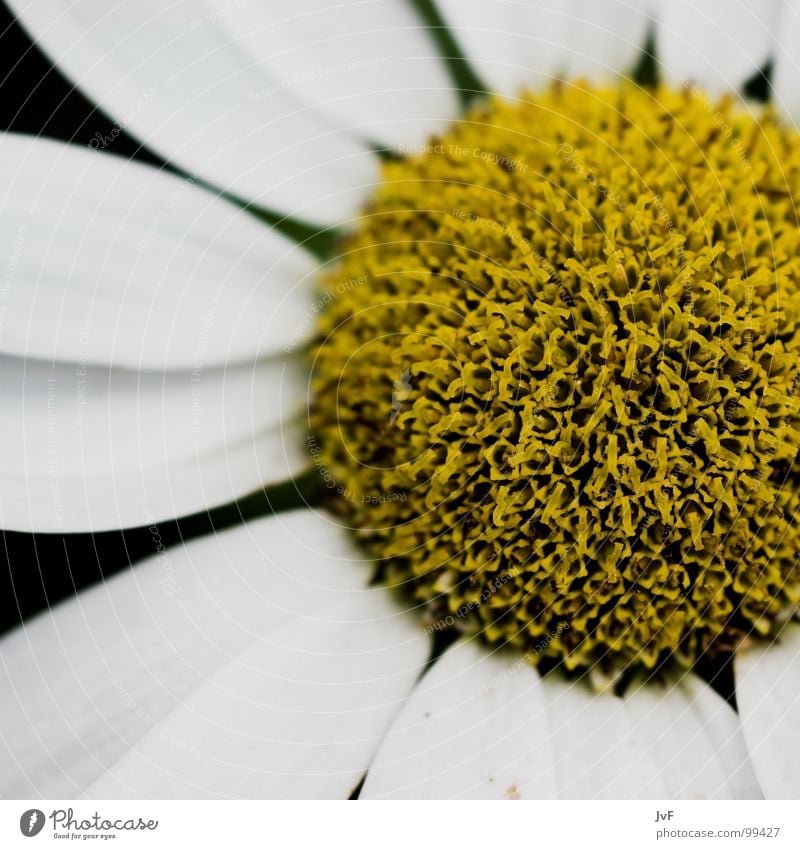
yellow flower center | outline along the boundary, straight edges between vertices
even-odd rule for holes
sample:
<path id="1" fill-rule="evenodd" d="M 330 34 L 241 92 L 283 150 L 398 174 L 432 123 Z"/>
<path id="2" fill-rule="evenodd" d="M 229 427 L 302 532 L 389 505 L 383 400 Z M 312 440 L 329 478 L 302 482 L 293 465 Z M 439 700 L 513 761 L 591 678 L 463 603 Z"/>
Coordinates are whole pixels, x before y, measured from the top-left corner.
<path id="1" fill-rule="evenodd" d="M 752 634 L 769 634 L 798 598 L 798 446 L 800 442 L 800 235 L 796 202 L 800 197 L 800 134 L 781 125 L 768 109 L 755 116 L 730 99 L 712 103 L 693 88 L 644 90 L 626 82 L 611 89 L 565 84 L 510 102 L 491 100 L 427 145 L 385 165 L 383 181 L 325 283 L 327 304 L 313 356 L 311 437 L 338 509 L 376 560 L 380 579 L 404 589 L 424 608 L 431 628 L 477 631 L 489 642 L 515 645 L 534 662 L 545 658 L 568 667 L 654 665 L 671 655 L 690 663 L 702 653 L 731 648 Z"/>

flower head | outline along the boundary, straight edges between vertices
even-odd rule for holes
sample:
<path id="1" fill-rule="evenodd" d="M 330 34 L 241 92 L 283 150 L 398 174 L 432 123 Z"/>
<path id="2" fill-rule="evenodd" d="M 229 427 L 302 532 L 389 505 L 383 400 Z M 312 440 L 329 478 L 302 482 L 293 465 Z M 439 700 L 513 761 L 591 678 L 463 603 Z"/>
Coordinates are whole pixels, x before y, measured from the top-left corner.
<path id="1" fill-rule="evenodd" d="M 800 233 L 795 216 L 800 193 L 800 135 L 782 126 L 769 111 L 751 115 L 726 98 L 713 104 L 692 87 L 647 91 L 627 83 L 607 89 L 558 83 L 545 92 L 481 107 L 414 155 L 386 165 L 383 183 L 328 283 L 333 292 L 313 359 L 315 402 L 311 420 L 332 475 L 349 493 L 338 504 L 379 564 L 380 575 L 410 590 L 435 623 L 455 624 L 570 667 L 640 663 L 650 667 L 671 654 L 690 662 L 700 655 L 773 630 L 781 613 L 798 598 L 797 453 L 800 442 L 800 296 Z M 408 377 L 402 405 L 396 387 L 401 374 Z"/>

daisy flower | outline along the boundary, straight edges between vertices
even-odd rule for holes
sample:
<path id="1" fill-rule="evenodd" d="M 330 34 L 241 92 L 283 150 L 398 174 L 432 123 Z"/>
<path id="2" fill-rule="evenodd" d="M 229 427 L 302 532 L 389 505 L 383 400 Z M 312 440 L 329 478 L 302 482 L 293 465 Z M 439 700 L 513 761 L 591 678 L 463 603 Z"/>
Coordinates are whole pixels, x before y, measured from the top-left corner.
<path id="1" fill-rule="evenodd" d="M 0 298 L 3 412 L 0 525 L 9 530 L 65 533 L 150 525 L 158 555 L 65 601 L 2 638 L 0 677 L 1 790 L 3 797 L 508 798 L 749 798 L 797 796 L 800 722 L 797 599 L 800 288 L 800 134 L 799 3 L 614 0 L 531 1 L 298 0 L 288 8 L 243 0 L 96 3 L 91 0 L 13 0 L 11 5 L 35 41 L 94 103 L 170 165 L 162 170 L 113 156 L 113 136 L 82 147 L 8 133 L 0 139 L 4 273 Z M 312 503 L 171 548 L 160 546 L 159 522 L 218 506 L 312 471 L 323 494 Z M 770 106 L 741 98 L 749 80 L 770 78 Z M 732 652 L 736 694 L 720 696 L 718 678 Z"/>

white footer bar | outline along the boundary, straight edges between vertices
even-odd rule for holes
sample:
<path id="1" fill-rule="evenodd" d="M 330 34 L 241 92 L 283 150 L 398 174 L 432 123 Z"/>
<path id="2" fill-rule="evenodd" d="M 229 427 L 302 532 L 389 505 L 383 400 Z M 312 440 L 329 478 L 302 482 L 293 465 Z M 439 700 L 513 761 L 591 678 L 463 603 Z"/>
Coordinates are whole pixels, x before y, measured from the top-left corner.
<path id="1" fill-rule="evenodd" d="M 599 801 L 595 802 L 396 802 L 162 801 L 0 801 L 0 846 L 5 847 L 100 843 L 117 847 L 226 847 L 334 847 L 377 849 L 530 849 L 584 846 L 616 849 L 677 846 L 716 847 L 800 847 L 800 802 Z"/>

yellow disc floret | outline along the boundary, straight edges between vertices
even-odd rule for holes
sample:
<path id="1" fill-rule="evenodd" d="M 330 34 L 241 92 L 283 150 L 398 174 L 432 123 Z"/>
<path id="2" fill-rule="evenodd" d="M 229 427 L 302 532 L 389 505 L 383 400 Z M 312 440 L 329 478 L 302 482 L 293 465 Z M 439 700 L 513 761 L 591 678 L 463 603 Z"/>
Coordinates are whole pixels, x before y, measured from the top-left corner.
<path id="1" fill-rule="evenodd" d="M 384 179 L 325 283 L 327 305 L 314 351 L 310 439 L 339 511 L 375 558 L 381 579 L 403 588 L 425 609 L 431 628 L 462 628 L 570 667 L 652 665 L 671 655 L 690 663 L 702 653 L 735 646 L 749 636 L 770 633 L 798 600 L 800 393 L 800 226 L 800 135 L 763 110 L 755 115 L 730 99 L 712 103 L 693 88 L 645 90 L 624 82 L 609 90 L 565 83 L 511 102 L 493 100 L 456 124 L 446 134 L 384 166 Z"/>

